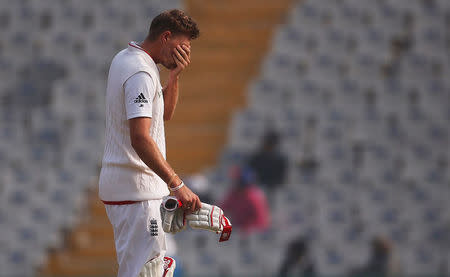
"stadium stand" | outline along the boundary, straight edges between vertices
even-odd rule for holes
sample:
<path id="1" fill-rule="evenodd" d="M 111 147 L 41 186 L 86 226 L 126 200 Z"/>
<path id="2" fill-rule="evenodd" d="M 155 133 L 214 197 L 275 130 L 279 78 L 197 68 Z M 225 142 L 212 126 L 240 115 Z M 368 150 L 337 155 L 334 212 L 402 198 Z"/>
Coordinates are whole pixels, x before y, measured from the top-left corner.
<path id="1" fill-rule="evenodd" d="M 217 171 L 212 174 L 213 182 L 227 182 L 224 172 L 228 165 L 245 161 L 245 156 L 255 150 L 266 130 L 275 129 L 282 134 L 282 150 L 289 158 L 291 162 L 288 184 L 281 186 L 273 216 L 275 220 L 271 240 L 277 241 L 276 248 L 285 249 L 289 241 L 302 234 L 312 241 L 313 256 L 321 275 L 345 274 L 368 261 L 370 239 L 381 234 L 392 240 L 400 269 L 405 274 L 448 274 L 448 259 L 450 248 L 448 244 L 450 184 L 449 167 L 449 123 L 450 95 L 448 50 L 448 33 L 450 5 L 445 1 L 311 1 L 299 2 L 291 11 L 287 24 L 281 25 L 274 37 L 272 49 L 263 62 L 261 72 L 248 89 L 248 107 L 235 114 L 230 130 L 228 144 Z M 256 240 L 254 253 L 259 253 L 251 274 L 258 275 L 276 272 L 283 256 L 262 238 Z M 312 118 L 318 126 L 313 130 L 314 144 L 308 144 L 319 164 L 319 170 L 313 178 L 305 178 L 297 165 L 305 154 L 302 146 L 311 130 L 306 128 L 306 122 Z M 362 159 L 355 161 L 354 146 L 363 146 Z M 234 274 L 239 275 L 234 266 L 227 267 Z M 277 260 L 272 267 L 266 267 L 268 261 Z M 318 231 L 313 236 L 309 233 L 310 229 Z M 303 219 L 296 225 L 295 218 Z M 309 213 L 304 217 L 297 214 Z"/>
<path id="2" fill-rule="evenodd" d="M 215 237 L 199 232 L 183 232 L 176 236 L 180 259 L 188 276 L 219 274 L 266 276 L 276 273 L 289 240 L 302 234 L 310 239 L 313 256 L 320 274 L 329 275 L 344 274 L 365 262 L 369 254 L 369 242 L 375 235 L 383 235 L 391 239 L 403 273 L 407 275 L 424 274 L 450 274 L 450 170 L 450 86 L 449 79 L 450 3 L 446 0 L 328 0 L 322 1 L 304 0 L 293 6 L 286 22 L 277 29 L 269 52 L 262 63 L 260 72 L 247 90 L 247 107 L 235 113 L 229 128 L 227 145 L 217 166 L 207 174 L 214 187 L 214 197 L 218 200 L 229 185 L 225 173 L 229 165 L 244 161 L 247 154 L 254 150 L 266 130 L 275 127 L 282 135 L 282 150 L 290 159 L 288 183 L 281 186 L 275 202 L 273 227 L 267 232 L 246 237 L 237 230 L 229 242 L 218 246 Z M 103 149 L 103 134 L 105 77 L 110 59 L 127 41 L 143 38 L 147 21 L 161 10 L 181 6 L 178 0 L 132 0 L 59 1 L 49 0 L 0 0 L 0 70 L 3 81 L 0 85 L 1 112 L 0 123 L 0 276 L 29 276 L 45 265 L 44 274 L 75 275 L 110 275 L 115 269 L 112 234 L 100 202 L 85 197 L 86 189 L 92 188 Z M 241 105 L 245 82 L 256 72 L 259 59 L 266 50 L 264 38 L 270 36 L 270 26 L 280 21 L 289 1 L 276 1 L 260 6 L 255 1 L 233 1 L 228 6 L 215 0 L 208 4 L 192 0 L 186 6 L 205 28 L 202 40 L 198 43 L 198 61 L 185 74 L 182 85 L 186 90 L 173 125 L 168 126 L 168 148 L 173 149 L 175 166 L 192 172 L 212 163 L 226 133 L 223 129 L 233 108 Z M 311 149 L 319 164 L 318 173 L 307 177 L 296 166 L 305 154 L 303 145 Z M 362 159 L 356 159 L 354 150 L 358 145 L 363 147 Z M 226 96 L 215 102 L 217 86 Z M 85 207 L 90 211 L 90 219 L 80 219 Z M 63 253 L 47 256 L 48 250 L 62 249 Z M 191 129 L 196 130 L 181 140 L 176 134 L 186 133 Z M 221 25 L 232 18 L 235 29 Z M 182 152 L 180 145 L 193 144 L 192 149 Z M 193 142 L 205 137 L 212 142 L 206 144 Z M 75 255 L 63 245 L 75 245 Z M 212 104 L 209 113 L 203 113 L 206 103 Z M 316 127 L 311 130 L 306 123 L 312 119 Z M 245 13 L 257 5 L 253 15 Z M 304 140 L 312 135 L 314 144 Z M 230 72 L 219 77 L 217 72 Z"/>

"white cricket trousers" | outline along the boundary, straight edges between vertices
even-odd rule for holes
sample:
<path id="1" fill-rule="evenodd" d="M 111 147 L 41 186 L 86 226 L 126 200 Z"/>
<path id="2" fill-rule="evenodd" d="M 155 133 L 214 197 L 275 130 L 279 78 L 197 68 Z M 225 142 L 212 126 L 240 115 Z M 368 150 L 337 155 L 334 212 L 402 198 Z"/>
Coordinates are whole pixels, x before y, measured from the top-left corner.
<path id="1" fill-rule="evenodd" d="M 117 255 L 117 259 L 119 267 L 117 277 L 137 277 L 141 271 L 145 263 L 154 258 L 163 260 L 166 250 L 166 246 L 165 235 L 162 229 L 160 210 L 161 199 L 157 200 L 150 200 L 124 205 L 105 205 L 106 211 L 114 231 L 115 246 Z M 161 265 L 161 277 L 164 269 Z"/>

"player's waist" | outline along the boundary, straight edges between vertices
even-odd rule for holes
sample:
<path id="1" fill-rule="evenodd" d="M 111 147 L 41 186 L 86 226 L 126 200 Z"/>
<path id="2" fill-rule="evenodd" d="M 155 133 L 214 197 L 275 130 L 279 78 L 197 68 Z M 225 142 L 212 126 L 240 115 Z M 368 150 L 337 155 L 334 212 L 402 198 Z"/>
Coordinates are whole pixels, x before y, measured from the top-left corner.
<path id="1" fill-rule="evenodd" d="M 146 200 L 132 200 L 116 201 L 112 201 L 100 200 L 106 205 L 127 205 L 139 203 L 144 201 Z"/>

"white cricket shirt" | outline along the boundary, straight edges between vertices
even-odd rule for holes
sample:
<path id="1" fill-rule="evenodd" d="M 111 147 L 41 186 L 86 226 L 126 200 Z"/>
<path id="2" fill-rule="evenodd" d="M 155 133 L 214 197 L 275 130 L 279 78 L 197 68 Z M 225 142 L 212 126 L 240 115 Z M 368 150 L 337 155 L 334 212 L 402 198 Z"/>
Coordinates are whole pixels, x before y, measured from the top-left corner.
<path id="1" fill-rule="evenodd" d="M 102 201 L 135 201 L 159 199 L 169 194 L 166 183 L 141 160 L 131 145 L 129 125 L 128 119 L 139 117 L 152 117 L 150 135 L 155 141 L 162 155 L 166 157 L 164 126 L 164 104 L 158 68 L 150 55 L 132 41 L 127 48 L 119 52 L 113 59 L 110 67 L 107 85 L 106 102 L 106 118 L 105 145 L 99 182 L 99 195 Z"/>

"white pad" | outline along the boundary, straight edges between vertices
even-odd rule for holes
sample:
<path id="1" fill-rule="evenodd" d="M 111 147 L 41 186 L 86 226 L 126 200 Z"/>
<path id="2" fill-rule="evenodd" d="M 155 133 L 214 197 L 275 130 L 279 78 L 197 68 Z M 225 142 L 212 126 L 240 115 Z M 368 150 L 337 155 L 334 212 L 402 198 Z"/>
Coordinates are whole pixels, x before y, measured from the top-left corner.
<path id="1" fill-rule="evenodd" d="M 146 263 L 142 269 L 139 275 L 139 277 L 161 277 L 163 274 L 163 269 L 162 260 L 159 258 L 154 258 Z"/>

